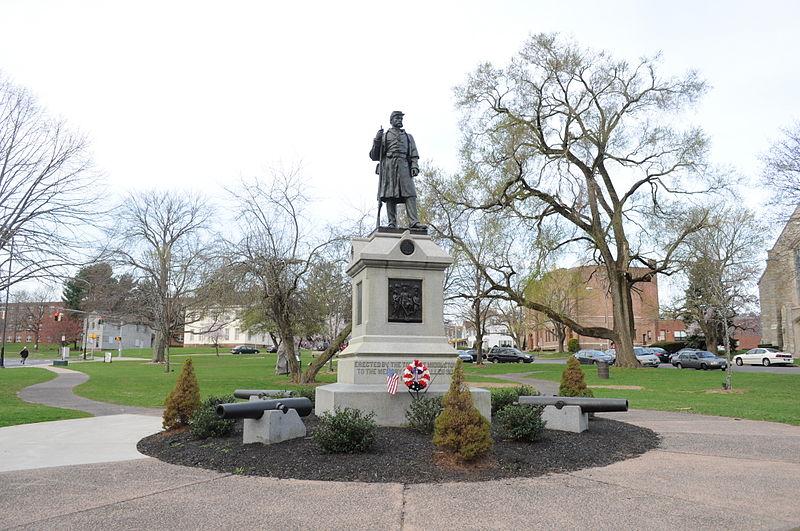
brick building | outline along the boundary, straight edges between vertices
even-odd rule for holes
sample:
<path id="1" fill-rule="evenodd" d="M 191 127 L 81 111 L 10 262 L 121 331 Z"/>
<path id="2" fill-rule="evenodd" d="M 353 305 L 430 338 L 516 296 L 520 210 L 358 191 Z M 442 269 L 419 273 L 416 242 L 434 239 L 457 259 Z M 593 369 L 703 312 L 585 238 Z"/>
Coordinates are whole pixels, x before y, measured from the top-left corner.
<path id="1" fill-rule="evenodd" d="M 761 328 L 762 342 L 776 346 L 787 352 L 796 353 L 800 350 L 800 205 L 792 215 L 772 248 L 768 252 L 766 268 L 759 281 L 759 294 L 761 309 Z"/>
<path id="2" fill-rule="evenodd" d="M 578 287 L 570 291 L 573 300 L 570 304 L 570 315 L 578 322 L 585 326 L 597 326 L 612 328 L 613 316 L 611 299 L 608 293 L 608 284 L 603 270 L 595 266 L 584 266 L 568 270 L 579 276 Z M 656 341 L 659 329 L 658 280 L 654 278 L 651 282 L 637 284 L 632 294 L 634 317 L 634 345 L 647 345 Z M 558 348 L 558 342 L 555 334 L 544 326 L 530 326 L 527 336 L 527 344 L 531 348 L 539 347 L 543 350 L 554 350 Z M 580 336 L 568 328 L 567 338 L 578 337 L 582 347 L 604 350 L 610 347 L 610 340 Z M 540 323 L 546 321 L 536 312 L 530 312 L 529 323 Z"/>
<path id="3" fill-rule="evenodd" d="M 63 303 L 59 301 L 55 302 L 19 302 L 9 303 L 7 309 L 0 310 L 0 332 L 5 328 L 5 343 L 21 343 L 34 345 L 41 343 L 55 344 L 61 342 L 62 336 L 66 342 L 80 342 L 83 324 L 81 319 L 74 319 L 68 314 L 61 310 Z M 56 314 L 62 314 L 58 318 Z"/>

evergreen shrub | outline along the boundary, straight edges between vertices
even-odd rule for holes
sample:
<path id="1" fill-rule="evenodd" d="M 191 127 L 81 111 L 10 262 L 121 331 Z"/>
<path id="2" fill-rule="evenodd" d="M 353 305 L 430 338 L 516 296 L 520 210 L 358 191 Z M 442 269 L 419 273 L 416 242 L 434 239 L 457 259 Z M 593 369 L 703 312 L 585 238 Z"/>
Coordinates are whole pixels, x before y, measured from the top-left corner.
<path id="1" fill-rule="evenodd" d="M 578 339 L 576 338 L 570 338 L 567 343 L 567 350 L 571 353 L 575 353 L 581 349 L 580 343 Z"/>
<path id="2" fill-rule="evenodd" d="M 442 401 L 440 397 L 422 397 L 414 400 L 406 412 L 406 418 L 409 428 L 413 429 L 420 432 L 429 434 L 433 432 L 436 418 L 440 414 Z"/>
<path id="3" fill-rule="evenodd" d="M 522 385 L 523 386 L 500 388 L 494 388 L 490 390 L 491 394 L 491 413 L 493 417 L 501 410 L 506 407 L 511 405 L 518 400 L 520 396 L 538 396 L 540 393 L 530 386 Z"/>
<path id="4" fill-rule="evenodd" d="M 312 439 L 324 453 L 359 453 L 367 451 L 375 441 L 378 427 L 374 420 L 374 413 L 370 412 L 364 416 L 359 409 L 349 408 L 340 409 L 336 408 L 334 413 L 326 412 L 321 415 L 317 426 L 312 435 Z"/>
<path id="5" fill-rule="evenodd" d="M 165 409 L 163 413 L 163 421 L 162 425 L 165 430 L 170 430 L 188 426 L 191 419 L 194 414 L 200 407 L 200 396 L 198 383 L 193 370 L 192 358 L 187 358 L 184 363 L 183 368 L 177 380 L 175 387 L 165 402 Z"/>
<path id="6" fill-rule="evenodd" d="M 593 397 L 593 393 L 586 385 L 584 378 L 584 374 L 581 369 L 579 361 L 574 357 L 570 357 L 562 374 L 559 390 L 559 396 L 578 397 Z"/>
<path id="7" fill-rule="evenodd" d="M 537 405 L 509 405 L 498 412 L 496 420 L 498 427 L 498 434 L 501 438 L 525 442 L 535 442 L 541 438 L 546 423 L 542 418 L 542 413 L 545 406 Z"/>
<path id="8" fill-rule="evenodd" d="M 224 395 L 222 396 L 211 396 L 202 401 L 200 407 L 195 413 L 190 421 L 190 431 L 193 436 L 198 439 L 203 439 L 211 437 L 223 437 L 232 434 L 235 428 L 235 419 L 222 419 L 217 416 L 216 409 L 219 404 L 236 403 L 236 398 L 232 395 Z"/>
<path id="9" fill-rule="evenodd" d="M 490 422 L 474 407 L 471 394 L 464 384 L 463 363 L 459 358 L 456 364 L 449 390 L 443 398 L 444 411 L 436 418 L 434 431 L 433 444 L 443 448 L 459 460 L 468 461 L 488 453 L 492 448 L 493 443 L 490 433 Z"/>

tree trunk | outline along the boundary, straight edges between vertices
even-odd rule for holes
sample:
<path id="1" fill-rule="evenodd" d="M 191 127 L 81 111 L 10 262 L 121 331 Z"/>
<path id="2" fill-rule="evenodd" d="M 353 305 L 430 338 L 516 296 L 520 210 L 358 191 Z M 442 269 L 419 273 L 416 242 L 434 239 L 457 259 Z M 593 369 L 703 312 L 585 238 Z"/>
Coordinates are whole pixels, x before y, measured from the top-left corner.
<path id="1" fill-rule="evenodd" d="M 165 360 L 165 352 L 164 354 L 165 346 L 164 337 L 162 333 L 158 331 L 156 331 L 155 343 L 151 362 L 156 363 L 163 363 Z"/>
<path id="2" fill-rule="evenodd" d="M 613 328 L 618 337 L 615 343 L 617 357 L 615 365 L 622 367 L 636 368 L 640 366 L 633 350 L 633 310 L 630 289 L 624 272 L 618 275 L 609 275 L 609 281 L 612 298 Z"/>
<path id="3" fill-rule="evenodd" d="M 300 378 L 300 383 L 306 384 L 315 382 L 316 376 L 321 369 L 328 360 L 332 359 L 334 355 L 340 351 L 342 345 L 349 335 L 352 329 L 352 324 L 348 324 L 333 341 L 325 351 L 317 358 L 313 360 L 306 370 L 301 373 Z"/>

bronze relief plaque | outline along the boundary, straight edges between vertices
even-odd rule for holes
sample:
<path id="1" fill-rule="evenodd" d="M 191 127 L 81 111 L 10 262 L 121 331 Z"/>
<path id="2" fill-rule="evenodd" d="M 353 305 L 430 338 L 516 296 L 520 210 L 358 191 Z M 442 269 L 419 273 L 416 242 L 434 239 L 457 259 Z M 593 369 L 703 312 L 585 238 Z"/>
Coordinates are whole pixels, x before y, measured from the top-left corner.
<path id="1" fill-rule="evenodd" d="M 398 279 L 388 278 L 388 322 L 422 323 L 422 279 Z"/>

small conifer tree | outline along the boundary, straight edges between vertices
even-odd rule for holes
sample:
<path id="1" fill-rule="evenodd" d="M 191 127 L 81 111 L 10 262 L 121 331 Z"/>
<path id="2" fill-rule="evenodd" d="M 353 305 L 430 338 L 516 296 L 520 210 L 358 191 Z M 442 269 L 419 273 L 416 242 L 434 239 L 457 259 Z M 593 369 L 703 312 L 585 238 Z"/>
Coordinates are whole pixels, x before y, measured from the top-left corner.
<path id="1" fill-rule="evenodd" d="M 567 343 L 567 350 L 571 353 L 575 353 L 581 349 L 580 341 L 576 338 L 570 338 Z"/>
<path id="2" fill-rule="evenodd" d="M 584 374 L 580 367 L 580 362 L 573 356 L 569 357 L 566 367 L 562 373 L 561 381 L 559 391 L 559 396 L 580 397 L 593 397 L 593 393 L 587 386 L 584 379 Z"/>
<path id="3" fill-rule="evenodd" d="M 182 371 L 177 380 L 175 387 L 165 402 L 165 409 L 163 413 L 163 429 L 170 430 L 189 425 L 190 420 L 194 414 L 200 407 L 200 396 L 198 383 L 193 370 L 193 366 L 191 358 L 187 358 L 184 363 Z"/>
<path id="4" fill-rule="evenodd" d="M 464 384 L 464 374 L 461 360 L 457 360 L 449 391 L 443 396 L 443 404 L 444 410 L 435 420 L 433 443 L 437 446 L 444 448 L 461 461 L 467 461 L 488 453 L 492 448 L 493 443 L 490 433 L 490 422 L 474 407 L 471 394 Z"/>

